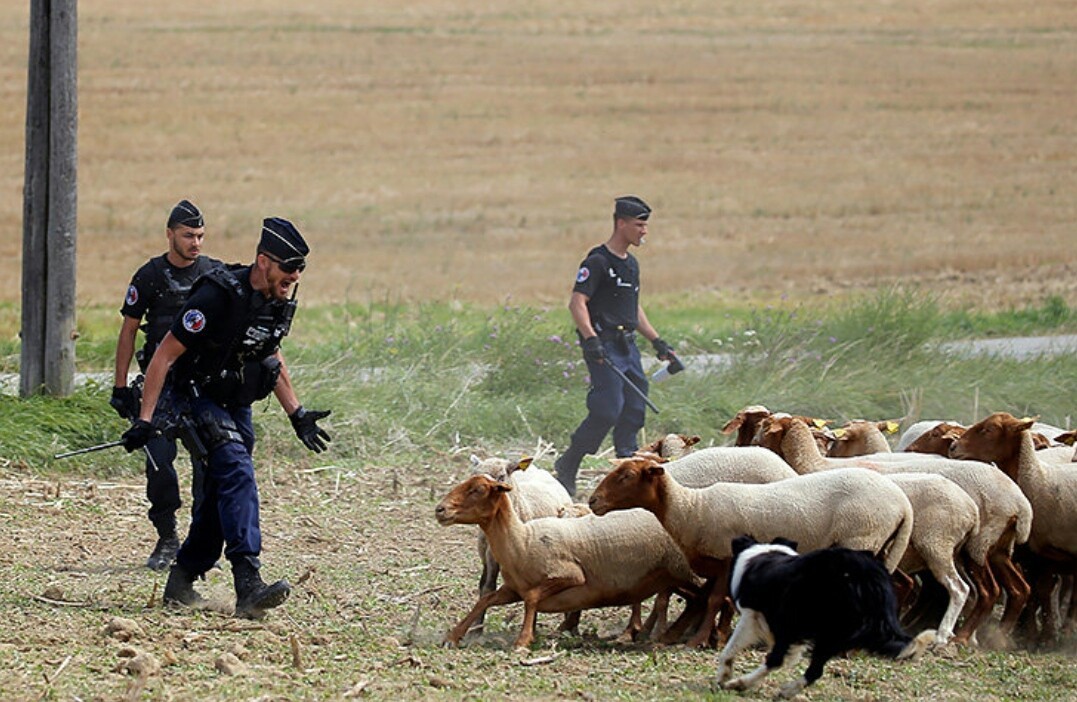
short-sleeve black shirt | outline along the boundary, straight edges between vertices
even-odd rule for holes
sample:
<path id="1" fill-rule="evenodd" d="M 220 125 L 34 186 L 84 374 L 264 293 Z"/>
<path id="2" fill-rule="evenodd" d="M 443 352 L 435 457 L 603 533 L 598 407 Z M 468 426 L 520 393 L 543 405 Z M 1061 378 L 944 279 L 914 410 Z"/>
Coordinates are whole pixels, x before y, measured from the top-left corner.
<path id="1" fill-rule="evenodd" d="M 638 323 L 638 307 L 640 284 L 639 264 L 635 257 L 630 253 L 623 259 L 615 255 L 603 244 L 592 249 L 579 268 L 573 290 L 589 297 L 587 305 L 591 320 L 597 331 L 614 329 L 621 327 L 633 331 Z"/>

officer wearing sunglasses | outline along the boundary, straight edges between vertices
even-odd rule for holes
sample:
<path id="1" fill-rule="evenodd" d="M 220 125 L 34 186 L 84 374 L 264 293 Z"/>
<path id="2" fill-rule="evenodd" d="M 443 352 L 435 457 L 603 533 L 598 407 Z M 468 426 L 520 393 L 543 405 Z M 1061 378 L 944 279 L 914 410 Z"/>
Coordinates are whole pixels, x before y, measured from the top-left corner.
<path id="1" fill-rule="evenodd" d="M 237 617 L 260 618 L 267 610 L 285 603 L 291 587 L 284 579 L 267 585 L 261 578 L 259 504 L 252 454 L 254 445 L 251 404 L 273 393 L 288 415 L 299 439 L 313 452 L 325 451 L 330 437 L 318 424 L 330 411 L 307 411 L 298 401 L 279 346 L 290 329 L 298 283 L 306 264 L 308 245 L 291 221 L 275 217 L 264 220 L 254 262 L 247 266 L 229 266 L 207 274 L 194 284 L 190 297 L 156 351 L 148 367 L 139 418 L 122 437 L 128 452 L 141 447 L 160 430 L 152 422 L 156 404 L 169 372 L 173 394 L 185 401 L 179 415 L 207 456 L 203 499 L 195 508 L 187 537 L 178 552 L 163 594 L 164 602 L 197 607 L 205 602 L 192 585 L 216 563 L 223 550 L 233 569 Z"/>

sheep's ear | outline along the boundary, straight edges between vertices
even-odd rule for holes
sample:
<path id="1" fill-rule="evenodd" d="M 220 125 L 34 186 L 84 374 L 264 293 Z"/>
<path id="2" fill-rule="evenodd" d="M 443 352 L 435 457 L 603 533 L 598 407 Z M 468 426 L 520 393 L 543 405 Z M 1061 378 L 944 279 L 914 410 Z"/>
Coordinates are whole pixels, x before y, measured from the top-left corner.
<path id="1" fill-rule="evenodd" d="M 509 492 L 513 490 L 512 486 L 506 483 L 498 481 L 493 485 L 493 489 L 498 492 Z"/>
<path id="2" fill-rule="evenodd" d="M 518 462 L 513 470 L 526 470 L 531 465 L 533 461 L 533 457 L 522 457 Z"/>
<path id="3" fill-rule="evenodd" d="M 745 418 L 743 412 L 739 413 L 732 419 L 720 430 L 722 434 L 730 434 L 738 430 L 742 425 Z"/>
<path id="4" fill-rule="evenodd" d="M 681 439 L 685 442 L 686 447 L 695 445 L 701 441 L 701 437 L 697 436 L 693 436 L 689 437 L 681 434 Z"/>
<path id="5" fill-rule="evenodd" d="M 475 454 L 471 454 L 469 458 L 470 464 L 472 467 L 476 467 L 481 463 L 481 459 Z"/>
<path id="6" fill-rule="evenodd" d="M 1036 416 L 1037 417 L 1026 417 L 1019 419 L 1017 427 L 1018 431 L 1024 431 L 1030 429 L 1040 417 Z"/>
<path id="7" fill-rule="evenodd" d="M 649 479 L 655 479 L 661 476 L 665 473 L 663 466 L 655 463 L 652 463 L 643 467 L 642 474 Z"/>

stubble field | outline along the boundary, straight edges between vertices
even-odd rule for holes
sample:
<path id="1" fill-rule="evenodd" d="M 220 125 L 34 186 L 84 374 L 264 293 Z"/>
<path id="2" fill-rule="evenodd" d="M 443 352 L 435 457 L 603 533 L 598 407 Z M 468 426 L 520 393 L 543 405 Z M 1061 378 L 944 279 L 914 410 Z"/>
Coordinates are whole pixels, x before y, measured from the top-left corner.
<path id="1" fill-rule="evenodd" d="M 686 295 L 702 299 L 852 294 L 897 283 L 926 288 L 949 304 L 996 308 L 1040 302 L 1050 294 L 1077 305 L 1077 100 L 1077 17 L 1063 0 L 1002 3 L 899 1 L 884 4 L 606 0 L 572 5 L 556 1 L 356 3 L 345 0 L 190 2 L 174 13 L 131 0 L 81 3 L 79 300 L 82 307 L 118 305 L 131 270 L 163 247 L 164 216 L 181 196 L 195 200 L 208 215 L 208 253 L 229 260 L 248 259 L 263 215 L 294 218 L 315 248 L 301 290 L 304 301 L 326 304 L 390 300 L 563 305 L 579 259 L 608 232 L 612 197 L 632 191 L 655 206 L 650 242 L 640 252 L 647 300 Z M 585 613 L 581 637 L 555 637 L 556 617 L 540 617 L 540 639 L 528 656 L 510 652 L 520 609 L 490 615 L 488 636 L 463 650 L 440 649 L 441 635 L 471 606 L 478 575 L 472 528 L 436 526 L 431 507 L 465 472 L 469 452 L 532 452 L 528 446 L 456 445 L 403 466 L 390 435 L 380 461 L 277 450 L 290 429 L 277 411 L 259 418 L 265 575 L 297 583 L 292 601 L 259 624 L 230 619 L 230 572 L 213 570 L 203 587 L 219 611 L 174 612 L 158 606 L 164 576 L 141 567 L 151 545 L 140 476 L 127 457 L 113 475 L 48 470 L 0 458 L 0 689 L 5 699 L 737 699 L 711 690 L 714 653 L 608 641 L 625 624 L 622 610 Z M 1015 649 L 987 633 L 982 649 L 944 649 L 909 667 L 858 658 L 834 661 L 809 700 L 1071 700 L 1077 693 L 1073 637 L 1047 652 Z M 7 2 L 0 11 L 0 231 L 0 303 L 18 302 L 27 7 Z M 362 418 L 340 418 L 336 432 L 363 431 Z M 135 621 L 138 630 L 105 631 L 116 616 Z"/>

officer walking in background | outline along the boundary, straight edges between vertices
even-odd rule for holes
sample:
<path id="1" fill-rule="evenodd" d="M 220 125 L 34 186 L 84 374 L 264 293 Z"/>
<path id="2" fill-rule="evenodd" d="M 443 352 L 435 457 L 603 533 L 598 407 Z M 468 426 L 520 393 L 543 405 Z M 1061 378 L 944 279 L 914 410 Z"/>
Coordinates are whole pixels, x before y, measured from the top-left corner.
<path id="1" fill-rule="evenodd" d="M 579 268 L 569 304 L 591 380 L 587 401 L 588 414 L 572 436 L 570 445 L 555 464 L 557 478 L 571 495 L 575 495 L 578 467 L 584 455 L 595 453 L 612 427 L 614 448 L 618 457 L 630 456 L 638 449 L 637 434 L 644 424 L 646 407 L 643 398 L 631 389 L 612 368 L 620 370 L 629 381 L 645 394 L 648 388 L 635 338 L 638 333 L 651 342 L 660 360 L 672 360 L 672 348 L 658 336 L 639 302 L 640 279 L 638 262 L 628 249 L 644 244 L 651 208 L 641 199 L 633 195 L 615 199 L 612 234 L 606 243 L 592 249 Z"/>
<path id="2" fill-rule="evenodd" d="M 273 393 L 287 414 L 298 437 L 311 451 L 323 451 L 330 436 L 316 423 L 330 411 L 308 411 L 298 402 L 279 345 L 290 330 L 298 281 L 305 268 L 309 247 L 292 223 L 280 218 L 264 219 L 254 264 L 216 269 L 200 279 L 148 365 L 139 417 L 122 438 L 128 452 L 146 445 L 160 431 L 151 421 L 169 374 L 175 415 L 189 449 L 206 453 L 203 495 L 193 512 L 190 529 L 172 567 L 163 596 L 164 602 L 195 606 L 204 601 L 192 584 L 212 567 L 223 550 L 233 569 L 237 617 L 259 618 L 269 609 L 283 604 L 291 590 L 285 579 L 267 585 L 260 576 L 261 541 L 258 494 L 252 458 L 254 443 L 251 403 Z"/>
<path id="3" fill-rule="evenodd" d="M 121 312 L 123 319 L 116 347 L 114 386 L 109 404 L 124 418 L 132 421 L 138 417 L 140 402 L 138 386 L 128 386 L 128 372 L 135 353 L 136 337 L 140 324 L 145 336 L 144 347 L 136 354 L 140 371 L 144 373 L 154 351 L 168 331 L 174 318 L 183 306 L 196 279 L 211 269 L 222 265 L 218 260 L 200 255 L 205 234 L 203 215 L 197 206 L 187 200 L 181 200 L 170 212 L 165 231 L 168 244 L 167 252 L 151 259 L 136 271 L 129 285 Z M 176 514 L 182 503 L 177 474 L 173 464 L 177 454 L 176 441 L 159 435 L 147 443 L 146 477 L 147 481 L 146 495 L 150 505 L 148 516 L 158 535 L 156 544 L 145 565 L 154 570 L 163 570 L 172 564 L 179 546 L 176 528 Z M 196 502 L 200 489 L 198 475 L 201 467 L 192 460 L 192 493 Z"/>

